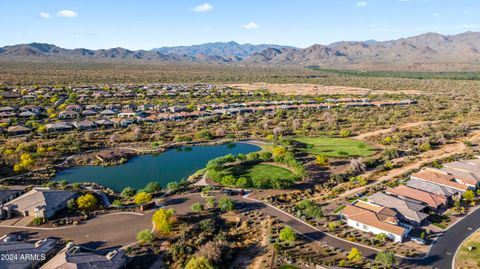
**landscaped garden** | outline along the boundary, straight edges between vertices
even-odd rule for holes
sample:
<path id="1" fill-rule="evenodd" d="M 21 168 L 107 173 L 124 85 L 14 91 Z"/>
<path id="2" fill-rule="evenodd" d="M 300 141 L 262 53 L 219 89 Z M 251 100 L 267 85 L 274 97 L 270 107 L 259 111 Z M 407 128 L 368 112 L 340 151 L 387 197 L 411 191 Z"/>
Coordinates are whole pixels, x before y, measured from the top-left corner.
<path id="1" fill-rule="evenodd" d="M 370 145 L 364 142 L 357 140 L 345 138 L 333 137 L 319 136 L 321 137 L 298 137 L 293 140 L 300 143 L 299 151 L 300 150 L 310 154 L 327 156 L 328 157 L 340 157 L 367 156 L 371 155 L 375 153 L 375 149 Z"/>

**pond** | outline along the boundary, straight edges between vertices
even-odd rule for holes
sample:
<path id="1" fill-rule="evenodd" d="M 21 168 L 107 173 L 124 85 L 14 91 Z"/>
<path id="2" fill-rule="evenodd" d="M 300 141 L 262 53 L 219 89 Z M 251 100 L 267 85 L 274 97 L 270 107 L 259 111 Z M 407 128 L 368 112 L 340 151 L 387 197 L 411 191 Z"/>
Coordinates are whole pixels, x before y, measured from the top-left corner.
<path id="1" fill-rule="evenodd" d="M 70 183 L 77 182 L 95 182 L 99 184 L 113 189 L 119 191 L 126 187 L 132 187 L 136 189 L 142 189 L 148 182 L 156 181 L 164 187 L 170 182 L 185 179 L 196 171 L 205 167 L 208 161 L 215 158 L 229 154 L 246 154 L 252 152 L 259 151 L 260 147 L 251 144 L 243 143 L 233 143 L 220 145 L 187 147 L 172 149 L 159 154 L 149 155 L 143 155 L 134 157 L 124 164 L 116 166 L 82 166 L 70 168 L 59 172 L 53 180 L 65 180 Z"/>

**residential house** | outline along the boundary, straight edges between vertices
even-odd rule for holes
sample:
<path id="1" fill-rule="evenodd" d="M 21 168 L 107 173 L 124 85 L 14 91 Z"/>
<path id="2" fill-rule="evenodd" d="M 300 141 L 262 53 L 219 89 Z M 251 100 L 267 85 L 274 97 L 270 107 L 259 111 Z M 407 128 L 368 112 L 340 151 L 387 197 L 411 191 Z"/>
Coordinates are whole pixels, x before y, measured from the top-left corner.
<path id="1" fill-rule="evenodd" d="M 126 127 L 134 123 L 134 121 L 130 119 L 122 118 L 116 118 L 111 120 L 113 123 L 114 121 L 115 126 L 120 127 Z"/>
<path id="2" fill-rule="evenodd" d="M 5 206 L 10 206 L 16 215 L 40 217 L 47 219 L 52 217 L 57 212 L 65 208 L 69 199 L 76 197 L 77 193 L 75 192 L 60 190 L 55 190 L 43 188 L 35 188 L 19 197 L 5 204 Z"/>
<path id="3" fill-rule="evenodd" d="M 82 121 L 78 121 L 73 123 L 76 129 L 83 130 L 91 130 L 96 128 L 96 124 L 93 122 L 89 120 L 84 120 Z"/>
<path id="4" fill-rule="evenodd" d="M 113 110 L 109 109 L 107 109 L 103 110 L 100 114 L 101 116 L 108 117 L 113 117 L 117 115 L 117 112 Z"/>
<path id="5" fill-rule="evenodd" d="M 394 188 L 386 188 L 385 193 L 396 196 L 403 199 L 404 198 L 412 199 L 420 202 L 428 206 L 434 210 L 437 210 L 446 206 L 448 202 L 448 200 L 446 196 L 436 194 L 402 185 L 400 185 Z"/>
<path id="6" fill-rule="evenodd" d="M 110 128 L 114 127 L 115 123 L 115 122 L 112 121 L 107 119 L 101 119 L 94 122 L 98 125 L 97 126 L 105 128 Z"/>
<path id="7" fill-rule="evenodd" d="M 40 269 L 66 269 L 70 268 L 115 269 L 126 268 L 127 258 L 125 251 L 121 249 L 111 251 L 105 254 L 92 250 L 73 245 L 73 243 L 68 243 L 66 247 L 63 249 L 55 256 L 42 266 Z"/>
<path id="8" fill-rule="evenodd" d="M 118 117 L 125 118 L 133 118 L 137 116 L 137 114 L 132 110 L 122 110 L 122 112 L 118 114 Z"/>
<path id="9" fill-rule="evenodd" d="M 436 184 L 431 182 L 418 179 L 414 178 L 411 178 L 410 180 L 406 182 L 407 186 L 415 189 L 420 190 L 437 195 L 446 197 L 450 203 L 452 197 L 453 197 L 462 193 L 457 189 L 452 188 L 445 186 Z"/>
<path id="10" fill-rule="evenodd" d="M 65 110 L 69 111 L 68 110 L 72 111 L 81 112 L 82 110 L 82 106 L 77 104 L 69 104 L 71 105 L 67 105 L 65 108 Z"/>
<path id="11" fill-rule="evenodd" d="M 73 128 L 69 123 L 63 122 L 58 122 L 51 124 L 47 124 L 45 125 L 47 132 L 67 132 L 72 130 Z"/>
<path id="12" fill-rule="evenodd" d="M 375 234 L 384 234 L 389 238 L 395 242 L 402 242 L 411 230 L 411 226 L 401 226 L 398 221 L 397 216 L 396 218 L 397 213 L 389 208 L 373 204 L 359 200 L 353 204 L 349 204 L 341 211 L 341 217 L 346 221 L 347 225 L 365 232 L 369 232 Z"/>
<path id="13" fill-rule="evenodd" d="M 19 108 L 19 110 L 20 112 L 29 111 L 33 112 L 38 114 L 41 113 L 42 109 L 42 107 L 35 105 L 26 105 Z"/>
<path id="14" fill-rule="evenodd" d="M 14 126 L 11 126 L 7 128 L 7 133 L 12 136 L 17 135 L 22 135 L 30 133 L 32 130 L 33 129 L 24 126 L 18 125 Z"/>
<path id="15" fill-rule="evenodd" d="M 18 238 L 18 236 L 10 235 L 6 235 L 0 238 L 0 257 L 6 257 L 1 259 L 0 260 L 0 268 L 5 269 L 27 269 L 36 268 L 47 259 L 54 255 L 58 250 L 58 244 L 57 246 L 58 239 L 51 238 L 47 238 L 35 241 L 23 241 Z M 12 257 L 14 258 L 7 258 Z"/>
<path id="16" fill-rule="evenodd" d="M 24 188 L 11 188 L 7 189 L 0 189 L 0 205 L 2 205 L 14 199 L 20 195 L 24 192 Z"/>
<path id="17" fill-rule="evenodd" d="M 426 206 L 417 201 L 407 198 L 403 199 L 380 192 L 378 192 L 368 197 L 368 202 L 370 202 L 382 206 L 390 208 L 396 211 L 402 219 L 402 220 L 415 225 L 422 225 L 428 216 L 428 214 L 422 212 Z"/>
<path id="18" fill-rule="evenodd" d="M 17 117 L 26 119 L 30 118 L 34 118 L 38 117 L 39 113 L 32 111 L 24 111 L 20 113 L 17 116 Z"/>
<path id="19" fill-rule="evenodd" d="M 427 168 L 415 173 L 410 176 L 412 179 L 417 179 L 429 182 L 449 188 L 454 189 L 460 193 L 464 193 L 467 189 L 472 189 L 476 188 L 470 184 L 465 184 L 464 182 L 460 182 L 454 177 L 446 173 Z"/>
<path id="20" fill-rule="evenodd" d="M 82 116 L 86 117 L 90 117 L 98 115 L 96 114 L 98 113 L 94 110 L 84 110 L 81 112 Z"/>
<path id="21" fill-rule="evenodd" d="M 68 119 L 75 119 L 80 117 L 80 115 L 77 111 L 71 110 L 66 110 L 61 112 L 60 112 L 58 116 L 59 119 L 67 120 Z"/>

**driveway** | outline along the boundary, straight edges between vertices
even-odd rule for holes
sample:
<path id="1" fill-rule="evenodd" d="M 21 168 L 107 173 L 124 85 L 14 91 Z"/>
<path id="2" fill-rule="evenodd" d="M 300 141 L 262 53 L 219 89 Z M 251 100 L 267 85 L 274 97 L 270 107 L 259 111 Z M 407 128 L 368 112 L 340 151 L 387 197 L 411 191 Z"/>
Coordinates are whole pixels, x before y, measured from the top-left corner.
<path id="1" fill-rule="evenodd" d="M 32 239 L 39 239 L 49 237 L 55 237 L 62 238 L 66 240 L 72 240 L 77 244 L 90 248 L 108 248 L 119 247 L 134 243 L 137 232 L 143 229 L 152 229 L 151 217 L 154 211 L 151 210 L 142 215 L 132 214 L 127 212 L 123 213 L 117 213 L 98 216 L 94 219 L 88 221 L 84 224 L 54 228 L 53 229 L 28 227 L 14 227 L 0 226 L 0 235 L 7 234 L 13 232 L 17 232 L 27 236 Z"/>

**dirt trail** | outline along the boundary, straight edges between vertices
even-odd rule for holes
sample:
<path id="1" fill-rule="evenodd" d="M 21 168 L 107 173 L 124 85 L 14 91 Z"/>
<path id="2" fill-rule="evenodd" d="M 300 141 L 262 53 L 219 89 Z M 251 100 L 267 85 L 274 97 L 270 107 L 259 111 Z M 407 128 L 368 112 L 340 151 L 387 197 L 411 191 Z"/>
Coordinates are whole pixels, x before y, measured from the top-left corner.
<path id="1" fill-rule="evenodd" d="M 355 139 L 361 140 L 365 140 L 368 137 L 374 136 L 387 133 L 392 132 L 391 127 L 385 129 L 377 130 L 361 134 L 353 137 Z M 438 122 L 436 121 L 422 121 L 418 122 L 408 123 L 397 126 L 397 128 L 402 129 L 406 129 L 416 127 L 418 126 L 427 124 L 432 123 L 432 124 Z"/>
<path id="2" fill-rule="evenodd" d="M 389 171 L 384 175 L 376 178 L 374 182 L 362 187 L 359 187 L 345 192 L 339 195 L 335 198 L 329 201 L 334 201 L 344 197 L 347 197 L 362 191 L 369 187 L 371 187 L 392 179 L 401 175 L 410 170 L 419 168 L 425 164 L 433 161 L 445 158 L 464 152 L 468 147 L 462 141 L 467 140 L 474 142 L 480 142 L 480 130 L 475 130 L 467 138 L 459 139 L 455 142 L 444 146 L 441 148 L 423 153 L 417 156 L 417 160 L 412 163 L 406 165 L 399 168 L 393 169 Z M 403 157 L 392 160 L 394 163 L 398 163 L 407 160 L 407 157 Z M 427 122 L 410 123 L 410 127 L 419 125 Z M 372 172 L 368 172 L 359 176 L 366 177 L 370 176 Z M 383 131 L 384 130 L 380 130 L 375 132 L 377 133 Z M 408 128 L 404 126 L 399 128 Z"/>

